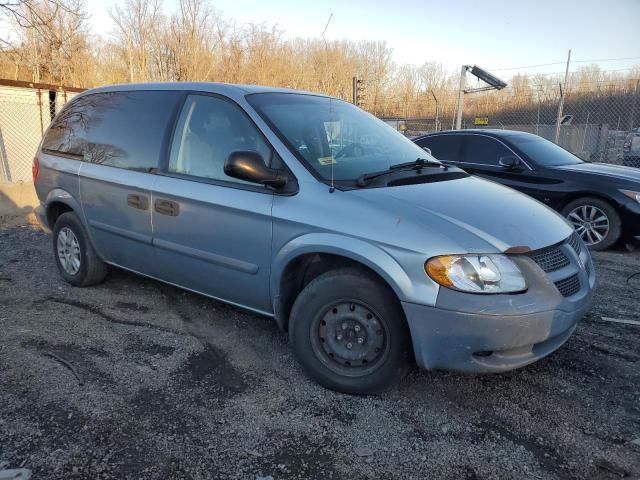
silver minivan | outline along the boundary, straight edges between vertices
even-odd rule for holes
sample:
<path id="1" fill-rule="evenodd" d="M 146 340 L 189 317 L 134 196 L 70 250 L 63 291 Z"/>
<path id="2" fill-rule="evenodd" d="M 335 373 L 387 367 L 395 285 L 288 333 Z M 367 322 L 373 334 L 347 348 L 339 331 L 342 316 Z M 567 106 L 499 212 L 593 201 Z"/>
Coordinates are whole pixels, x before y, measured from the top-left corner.
<path id="1" fill-rule="evenodd" d="M 205 83 L 161 83 L 102 87 L 82 93 L 66 105 L 49 128 L 34 161 L 33 172 L 40 205 L 37 211 L 41 223 L 52 231 L 55 260 L 63 279 L 76 286 L 91 286 L 103 280 L 110 264 L 272 317 L 289 336 L 295 355 L 308 375 L 326 387 L 344 392 L 363 394 L 383 391 L 399 381 L 413 362 L 422 368 L 477 372 L 500 372 L 529 364 L 553 352 L 571 336 L 590 303 L 595 277 L 589 252 L 564 219 L 540 203 L 520 193 L 444 165 L 383 122 L 348 103 L 336 98 L 284 89 Z"/>

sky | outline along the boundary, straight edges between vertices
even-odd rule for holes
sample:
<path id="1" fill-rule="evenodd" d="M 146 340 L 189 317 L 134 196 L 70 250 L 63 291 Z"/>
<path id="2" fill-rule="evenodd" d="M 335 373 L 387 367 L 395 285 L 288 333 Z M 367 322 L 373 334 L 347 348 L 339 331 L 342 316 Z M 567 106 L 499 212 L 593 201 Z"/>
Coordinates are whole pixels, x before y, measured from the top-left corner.
<path id="1" fill-rule="evenodd" d="M 326 40 L 385 40 L 394 49 L 394 61 L 419 65 L 431 61 L 441 62 L 450 70 L 458 70 L 462 64 L 476 64 L 506 77 L 516 73 L 550 73 L 563 72 L 568 50 L 572 48 L 572 71 L 593 61 L 606 70 L 624 70 L 640 63 L 640 0 L 439 0 L 380 0 L 376 1 L 354 0 L 267 0 L 214 0 L 213 5 L 226 17 L 239 23 L 263 23 L 268 26 L 276 25 L 289 37 L 320 37 L 329 17 L 333 14 L 325 34 Z M 125 0 L 87 0 L 87 11 L 91 14 L 92 32 L 107 36 L 113 27 L 107 9 Z M 164 0 L 167 13 L 175 8 L 176 0 Z M 549 63 L 559 64 L 529 68 L 513 69 Z"/>

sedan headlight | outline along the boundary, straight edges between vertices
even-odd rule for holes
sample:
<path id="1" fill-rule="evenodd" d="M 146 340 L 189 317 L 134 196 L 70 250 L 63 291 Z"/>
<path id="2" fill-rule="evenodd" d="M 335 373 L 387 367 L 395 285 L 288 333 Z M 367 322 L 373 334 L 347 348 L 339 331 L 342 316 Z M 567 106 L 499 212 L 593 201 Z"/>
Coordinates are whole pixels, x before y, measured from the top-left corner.
<path id="1" fill-rule="evenodd" d="M 640 203 L 640 192 L 625 190 L 620 190 L 623 194 L 634 200 L 639 203 Z"/>
<path id="2" fill-rule="evenodd" d="M 468 255 L 449 255 L 433 257 L 425 263 L 425 270 L 429 277 L 442 286 L 469 293 L 512 293 L 526 290 L 526 282 L 519 268 L 506 255 L 496 254 L 476 255 L 470 254 Z"/>

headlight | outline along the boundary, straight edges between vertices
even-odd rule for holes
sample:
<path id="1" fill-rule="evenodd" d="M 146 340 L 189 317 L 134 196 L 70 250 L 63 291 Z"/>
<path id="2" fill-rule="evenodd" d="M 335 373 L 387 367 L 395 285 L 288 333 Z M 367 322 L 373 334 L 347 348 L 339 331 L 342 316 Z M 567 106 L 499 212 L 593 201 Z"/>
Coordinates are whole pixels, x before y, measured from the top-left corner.
<path id="1" fill-rule="evenodd" d="M 620 190 L 623 194 L 634 200 L 639 203 L 640 203 L 640 192 L 625 190 Z"/>
<path id="2" fill-rule="evenodd" d="M 425 270 L 429 277 L 442 286 L 470 293 L 507 293 L 520 292 L 526 290 L 526 282 L 520 270 L 507 256 L 499 254 L 471 255 L 449 255 L 434 257 L 425 262 Z"/>

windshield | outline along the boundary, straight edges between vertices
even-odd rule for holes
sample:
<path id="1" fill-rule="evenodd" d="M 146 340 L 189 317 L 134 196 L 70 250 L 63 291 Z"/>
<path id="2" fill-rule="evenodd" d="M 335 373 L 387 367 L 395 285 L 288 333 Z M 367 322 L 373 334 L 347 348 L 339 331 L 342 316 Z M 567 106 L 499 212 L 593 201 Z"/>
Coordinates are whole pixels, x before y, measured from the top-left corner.
<path id="1" fill-rule="evenodd" d="M 583 163 L 584 162 L 568 151 L 557 145 L 549 141 L 536 136 L 515 135 L 509 138 L 510 142 L 528 156 L 540 166 L 557 166 Z"/>
<path id="2" fill-rule="evenodd" d="M 292 152 L 324 180 L 329 180 L 333 177 L 334 181 L 354 181 L 362 174 L 386 170 L 391 166 L 403 163 L 413 162 L 419 158 L 436 161 L 421 148 L 382 121 L 346 102 L 332 98 L 302 94 L 276 93 L 247 95 L 248 101 L 289 147 Z"/>

